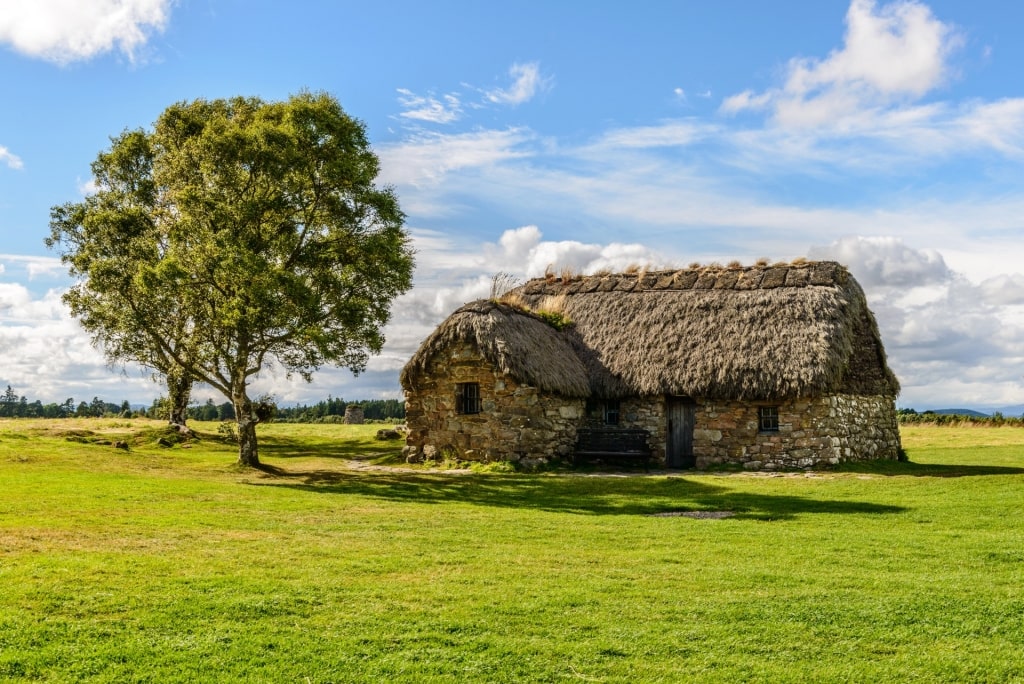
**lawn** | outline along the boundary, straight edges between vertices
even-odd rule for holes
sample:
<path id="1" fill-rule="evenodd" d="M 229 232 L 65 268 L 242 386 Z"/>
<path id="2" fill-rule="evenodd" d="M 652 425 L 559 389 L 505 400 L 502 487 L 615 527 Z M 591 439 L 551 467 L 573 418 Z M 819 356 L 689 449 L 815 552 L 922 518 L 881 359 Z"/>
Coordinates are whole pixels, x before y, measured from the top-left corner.
<path id="1" fill-rule="evenodd" d="M 853 466 L 830 472 L 755 475 L 743 473 L 517 474 L 395 468 L 398 446 L 373 440 L 374 426 L 275 424 L 261 427 L 261 456 L 277 473 L 238 470 L 232 447 L 218 440 L 215 424 L 196 424 L 203 438 L 192 445 L 157 446 L 158 424 L 140 420 L 0 421 L 0 681 L 505 682 L 651 682 L 1024 681 L 1024 429 L 908 427 L 903 438 L 911 462 Z M 699 511 L 730 513 L 731 518 L 681 516 Z"/>

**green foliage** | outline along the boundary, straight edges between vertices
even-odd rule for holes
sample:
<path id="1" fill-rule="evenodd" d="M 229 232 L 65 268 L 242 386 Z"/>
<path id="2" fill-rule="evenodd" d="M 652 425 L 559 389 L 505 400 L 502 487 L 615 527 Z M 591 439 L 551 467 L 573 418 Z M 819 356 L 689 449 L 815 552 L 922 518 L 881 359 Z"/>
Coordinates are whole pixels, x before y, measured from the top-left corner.
<path id="1" fill-rule="evenodd" d="M 218 436 L 226 443 L 234 444 L 238 444 L 238 435 L 234 425 L 229 422 L 222 422 L 218 424 L 217 429 Z"/>
<path id="2" fill-rule="evenodd" d="M 364 419 L 369 420 L 399 422 L 405 419 L 405 407 L 403 401 L 394 399 L 382 400 L 364 400 L 356 402 L 347 402 L 341 398 L 329 398 L 311 406 L 301 405 L 290 407 L 278 407 L 276 420 L 280 422 L 296 422 L 300 423 L 323 422 L 340 422 L 348 405 L 357 406 L 363 410 Z"/>
<path id="3" fill-rule="evenodd" d="M 76 405 L 73 398 L 68 398 L 62 403 L 43 404 L 40 400 L 30 401 L 23 395 L 19 397 L 10 384 L 0 398 L 0 418 L 62 418 L 73 417 L 76 413 Z M 104 403 L 104 410 L 101 415 L 118 411 L 118 406 Z"/>
<path id="4" fill-rule="evenodd" d="M 959 427 L 963 426 L 986 427 L 1000 427 L 1004 426 L 1017 427 L 1024 427 L 1024 417 L 1006 417 L 1000 412 L 996 412 L 989 416 L 966 415 L 956 414 L 943 414 L 926 411 L 921 413 L 911 410 L 901 409 L 897 414 L 897 420 L 902 425 L 926 425 Z"/>
<path id="5" fill-rule="evenodd" d="M 909 426 L 903 433 L 911 463 L 855 464 L 845 471 L 763 477 L 740 473 L 601 477 L 560 474 L 446 472 L 370 467 L 393 453 L 372 440 L 376 427 L 275 424 L 260 426 L 264 455 L 277 472 L 238 471 L 223 464 L 234 448 L 213 438 L 165 449 L 141 442 L 129 454 L 107 445 L 67 442 L 58 432 L 79 427 L 123 441 L 144 427 L 85 418 L 66 422 L 0 420 L 0 479 L 3 497 L 0 681 L 70 681 L 707 682 L 999 682 L 1020 680 L 1024 603 L 1021 598 L 1020 494 L 1024 481 L 1024 430 Z M 651 513 L 731 511 L 731 518 L 705 520 Z"/>
<path id="6" fill-rule="evenodd" d="M 561 313 L 551 311 L 539 310 L 534 313 L 549 325 L 559 331 L 564 329 L 569 326 L 572 322 L 567 316 Z"/>
<path id="7" fill-rule="evenodd" d="M 64 299 L 112 360 L 135 360 L 168 377 L 171 397 L 175 376 L 206 383 L 231 400 L 239 430 L 239 463 L 258 466 L 255 429 L 262 409 L 246 395 L 249 382 L 269 361 L 308 380 L 319 366 L 332 363 L 362 372 L 370 355 L 380 351 L 392 300 L 410 287 L 413 259 L 402 213 L 392 189 L 373 185 L 380 167 L 360 122 L 349 117 L 328 94 L 301 93 L 283 102 L 264 102 L 256 98 L 183 102 L 167 107 L 150 131 L 125 131 L 92 164 L 97 192 L 82 201 L 52 208 L 50 244 L 79 279 Z"/>

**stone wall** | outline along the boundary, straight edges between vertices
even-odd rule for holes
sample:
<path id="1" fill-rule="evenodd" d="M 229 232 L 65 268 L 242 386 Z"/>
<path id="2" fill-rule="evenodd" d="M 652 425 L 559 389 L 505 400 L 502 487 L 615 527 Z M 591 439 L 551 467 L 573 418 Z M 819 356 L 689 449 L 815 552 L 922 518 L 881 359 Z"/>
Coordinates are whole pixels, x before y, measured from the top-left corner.
<path id="1" fill-rule="evenodd" d="M 650 435 L 649 442 L 651 449 L 651 463 L 661 465 L 665 464 L 667 432 L 666 409 L 664 396 L 622 399 L 620 405 L 620 426 L 628 428 L 641 428 L 647 430 Z"/>
<path id="2" fill-rule="evenodd" d="M 364 413 L 361 407 L 357 406 L 348 406 L 346 409 L 343 420 L 345 424 L 356 424 L 360 425 L 364 424 Z"/>
<path id="3" fill-rule="evenodd" d="M 422 376 L 416 388 L 406 390 L 406 424 L 409 430 L 405 451 L 406 459 L 413 462 L 451 457 L 474 461 L 519 461 L 528 466 L 544 463 L 553 458 L 569 458 L 576 441 L 576 427 L 584 417 L 584 400 L 545 395 L 536 388 L 520 384 L 489 364 L 472 345 L 463 342 L 446 349 L 430 361 L 429 372 Z M 480 385 L 481 413 L 458 414 L 457 384 L 474 382 Z"/>
<path id="4" fill-rule="evenodd" d="M 521 384 L 489 364 L 472 345 L 463 342 L 445 349 L 430 361 L 430 372 L 422 376 L 417 387 L 406 390 L 407 459 L 413 462 L 450 457 L 474 461 L 513 461 L 529 466 L 542 464 L 556 458 L 569 459 L 575 445 L 577 426 L 589 423 L 585 400 L 546 395 L 536 388 Z M 898 458 L 901 446 L 893 399 L 885 397 L 840 395 L 778 402 L 779 431 L 759 432 L 757 403 L 696 400 L 694 451 L 697 468 L 733 463 L 752 470 L 805 468 L 849 461 Z M 654 463 L 664 463 L 667 434 L 665 397 L 639 397 L 620 400 L 620 426 L 648 430 Z M 477 415 L 458 413 L 457 384 L 479 383 L 481 410 Z"/>
<path id="5" fill-rule="evenodd" d="M 892 398 L 869 396 L 837 395 L 828 397 L 791 400 L 778 403 L 779 428 L 778 432 L 759 432 L 758 406 L 749 403 L 698 401 L 694 435 L 694 450 L 698 469 L 718 464 L 740 464 L 745 468 L 755 470 L 804 468 L 850 461 L 898 458 L 901 447 L 894 402 Z"/>

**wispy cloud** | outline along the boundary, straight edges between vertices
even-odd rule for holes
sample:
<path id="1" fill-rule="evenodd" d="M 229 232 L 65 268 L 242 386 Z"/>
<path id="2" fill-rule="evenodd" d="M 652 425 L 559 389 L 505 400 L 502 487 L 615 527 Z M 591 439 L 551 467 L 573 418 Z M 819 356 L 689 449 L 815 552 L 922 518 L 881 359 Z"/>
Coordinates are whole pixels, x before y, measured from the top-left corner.
<path id="1" fill-rule="evenodd" d="M 399 103 L 407 110 L 398 115 L 404 118 L 440 124 L 447 124 L 452 123 L 460 119 L 462 114 L 462 108 L 460 100 L 457 94 L 450 93 L 442 96 L 441 100 L 436 99 L 433 95 L 421 96 L 413 93 L 407 89 L 401 88 L 397 90 L 399 94 Z"/>
<path id="2" fill-rule="evenodd" d="M 383 182 L 399 185 L 409 185 L 414 187 L 435 186 L 449 173 L 457 170 L 489 166 L 502 161 L 529 156 L 532 152 L 522 145 L 533 138 L 533 134 L 524 129 L 514 128 L 503 130 L 448 134 L 419 133 L 400 142 L 381 145 L 377 150 L 382 163 L 381 178 Z"/>
<path id="3" fill-rule="evenodd" d="M 23 168 L 23 162 L 18 156 L 10 152 L 8 148 L 0 145 L 0 162 L 4 163 L 9 168 L 16 170 Z"/>
<path id="4" fill-rule="evenodd" d="M 174 0 L 34 0 L 30 2 L 4 2 L 0 17 L 0 42 L 9 44 L 17 51 L 28 56 L 60 64 L 89 59 L 101 54 L 117 50 L 134 62 L 152 33 L 161 31 L 166 27 Z"/>
<path id="5" fill-rule="evenodd" d="M 16 270 L 27 275 L 30 281 L 40 277 L 49 278 L 66 274 L 66 267 L 58 257 L 52 257 L 5 254 L 0 254 L 0 269 L 2 269 L 4 262 L 16 266 Z"/>
<path id="6" fill-rule="evenodd" d="M 530 100 L 538 93 L 551 87 L 552 78 L 541 74 L 539 62 L 531 62 L 529 63 L 514 63 L 509 70 L 509 75 L 512 80 L 512 84 L 505 88 L 498 88 L 486 91 L 485 96 L 488 101 L 497 104 L 505 104 L 516 105 L 524 103 Z"/>
<path id="7" fill-rule="evenodd" d="M 677 147 L 686 146 L 710 137 L 721 131 L 717 126 L 707 124 L 694 119 L 676 119 L 653 125 L 614 129 L 605 133 L 588 148 L 609 149 L 632 149 Z"/>

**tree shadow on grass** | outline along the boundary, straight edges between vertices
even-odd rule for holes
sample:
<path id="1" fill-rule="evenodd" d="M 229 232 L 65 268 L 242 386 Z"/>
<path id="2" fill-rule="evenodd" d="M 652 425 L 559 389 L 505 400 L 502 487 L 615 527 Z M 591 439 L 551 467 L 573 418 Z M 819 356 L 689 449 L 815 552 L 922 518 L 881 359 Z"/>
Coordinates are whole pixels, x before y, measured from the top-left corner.
<path id="1" fill-rule="evenodd" d="M 404 441 L 377 441 L 365 439 L 352 439 L 342 440 L 325 438 L 321 441 L 313 440 L 308 437 L 294 438 L 261 435 L 258 440 L 261 456 L 283 459 L 302 458 L 317 458 L 351 460 L 371 463 L 400 461 Z"/>
<path id="2" fill-rule="evenodd" d="M 1024 475 L 1024 467 L 1004 466 L 918 463 L 910 461 L 872 461 L 870 462 L 848 462 L 834 468 L 832 472 L 846 472 L 870 474 L 885 476 L 905 476 L 951 478 L 979 476 L 1008 475 Z"/>
<path id="3" fill-rule="evenodd" d="M 634 477 L 630 478 L 468 474 L 368 473 L 344 473 L 328 471 L 295 472 L 273 469 L 275 480 L 252 482 L 254 486 L 282 487 L 320 494 L 342 494 L 368 497 L 390 501 L 424 503 L 458 503 L 499 508 L 529 509 L 588 515 L 650 515 L 658 513 L 688 511 L 730 511 L 733 519 L 786 520 L 801 514 L 891 514 L 906 511 L 903 507 L 866 502 L 823 500 L 787 495 L 772 495 L 733 491 L 721 486 L 697 482 L 680 477 Z"/>

